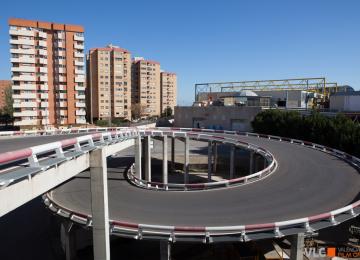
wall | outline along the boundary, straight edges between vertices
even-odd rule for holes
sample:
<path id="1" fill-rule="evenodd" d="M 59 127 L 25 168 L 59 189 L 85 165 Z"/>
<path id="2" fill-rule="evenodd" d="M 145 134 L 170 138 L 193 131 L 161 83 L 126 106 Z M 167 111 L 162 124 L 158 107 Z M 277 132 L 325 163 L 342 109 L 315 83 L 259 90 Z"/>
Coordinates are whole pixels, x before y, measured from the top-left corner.
<path id="1" fill-rule="evenodd" d="M 228 130 L 232 130 L 251 131 L 251 122 L 258 113 L 262 111 L 262 107 L 230 107 L 220 106 L 198 107 L 188 107 L 176 106 L 175 109 L 175 118 L 174 125 L 178 127 L 188 127 L 190 128 L 195 127 L 221 129 Z M 238 129 L 233 129 L 235 127 Z"/>

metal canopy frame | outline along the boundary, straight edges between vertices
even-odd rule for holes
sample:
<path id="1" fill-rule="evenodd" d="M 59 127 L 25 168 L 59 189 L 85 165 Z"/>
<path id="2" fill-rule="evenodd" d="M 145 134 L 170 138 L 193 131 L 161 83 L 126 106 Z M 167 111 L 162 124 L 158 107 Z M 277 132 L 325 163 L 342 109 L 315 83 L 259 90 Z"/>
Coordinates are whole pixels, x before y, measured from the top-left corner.
<path id="1" fill-rule="evenodd" d="M 235 92 L 243 90 L 269 91 L 292 90 L 303 90 L 316 92 L 324 94 L 326 96 L 330 94 L 329 88 L 337 90 L 337 83 L 327 83 L 325 77 L 320 77 L 318 78 L 299 78 L 295 79 L 265 80 L 250 81 L 228 82 L 204 83 L 195 84 L 195 101 L 198 101 L 199 95 L 201 93 L 224 92 Z"/>

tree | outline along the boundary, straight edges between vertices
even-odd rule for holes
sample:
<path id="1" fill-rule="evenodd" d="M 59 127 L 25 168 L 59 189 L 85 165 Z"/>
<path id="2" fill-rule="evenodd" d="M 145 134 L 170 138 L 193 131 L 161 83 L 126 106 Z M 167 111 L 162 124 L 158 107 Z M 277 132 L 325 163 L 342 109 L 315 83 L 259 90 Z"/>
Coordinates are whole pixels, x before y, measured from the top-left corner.
<path id="1" fill-rule="evenodd" d="M 11 117 L 13 117 L 13 105 L 12 90 L 11 86 L 10 86 L 5 89 L 5 105 L 2 110 L 2 113 Z"/>
<path id="2" fill-rule="evenodd" d="M 161 116 L 164 117 L 168 117 L 172 116 L 173 112 L 172 108 L 168 106 L 168 107 L 165 108 Z"/>
<path id="3" fill-rule="evenodd" d="M 131 113 L 132 119 L 138 119 L 140 118 L 142 114 L 144 114 L 145 109 L 145 105 L 143 105 L 139 103 L 136 103 L 131 105 Z"/>

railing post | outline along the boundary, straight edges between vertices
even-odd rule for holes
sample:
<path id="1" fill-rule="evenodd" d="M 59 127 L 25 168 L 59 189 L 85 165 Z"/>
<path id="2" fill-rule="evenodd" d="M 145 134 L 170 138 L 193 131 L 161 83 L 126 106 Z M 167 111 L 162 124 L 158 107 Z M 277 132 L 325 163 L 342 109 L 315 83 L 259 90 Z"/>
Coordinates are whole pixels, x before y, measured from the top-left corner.
<path id="1" fill-rule="evenodd" d="M 145 180 L 151 182 L 151 136 L 149 135 L 144 138 L 145 144 Z"/>
<path id="2" fill-rule="evenodd" d="M 142 149 L 141 141 L 141 137 L 139 132 L 138 135 L 135 140 L 135 170 L 137 178 L 142 179 L 142 175 L 141 158 Z"/>
<path id="3" fill-rule="evenodd" d="M 212 142 L 210 141 L 208 141 L 208 182 L 211 182 L 212 164 Z"/>
<path id="4" fill-rule="evenodd" d="M 163 174 L 163 183 L 166 184 L 168 183 L 168 153 L 167 144 L 168 138 L 165 134 L 163 137 L 163 168 L 162 166 Z"/>
<path id="5" fill-rule="evenodd" d="M 102 148 L 92 151 L 90 154 L 90 171 L 91 193 L 92 224 L 93 239 L 93 243 L 94 259 L 99 260 L 110 260 L 110 250 L 109 221 L 108 198 L 107 171 L 106 148 Z"/>
<path id="6" fill-rule="evenodd" d="M 187 184 L 189 179 L 189 148 L 189 137 L 185 137 L 185 141 L 184 145 L 185 149 L 184 160 L 184 183 Z"/>
<path id="7" fill-rule="evenodd" d="M 229 179 L 233 179 L 234 177 L 234 160 L 235 150 L 235 146 L 233 145 L 231 145 L 230 150 L 230 175 Z"/>

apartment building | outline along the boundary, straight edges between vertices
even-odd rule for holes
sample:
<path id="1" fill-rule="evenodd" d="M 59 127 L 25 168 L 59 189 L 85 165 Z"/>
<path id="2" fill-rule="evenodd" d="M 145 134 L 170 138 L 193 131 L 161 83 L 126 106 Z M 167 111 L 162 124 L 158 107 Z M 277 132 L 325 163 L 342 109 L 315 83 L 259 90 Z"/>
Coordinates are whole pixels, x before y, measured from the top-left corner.
<path id="1" fill-rule="evenodd" d="M 131 120 L 131 55 L 129 51 L 113 45 L 110 45 L 104 48 L 92 48 L 87 56 L 88 84 L 87 94 L 88 114 L 90 121 L 99 119 L 120 118 Z"/>
<path id="2" fill-rule="evenodd" d="M 9 19 L 10 48 L 12 69 L 12 87 L 14 103 L 14 111 L 15 125 L 20 126 L 26 126 L 39 127 L 80 124 L 86 123 L 85 96 L 84 41 L 84 27 L 77 25 L 60 24 L 54 23 L 20 19 Z"/>
<path id="3" fill-rule="evenodd" d="M 165 112 L 163 111 L 168 107 L 170 107 L 174 113 L 174 109 L 177 103 L 177 76 L 175 73 L 169 72 L 161 72 L 161 112 Z"/>
<path id="4" fill-rule="evenodd" d="M 160 63 L 155 61 L 147 60 L 141 57 L 135 57 L 132 64 L 132 105 L 141 105 L 141 116 L 156 116 L 160 115 L 161 111 L 160 103 L 161 99 L 160 72 Z"/>
<path id="5" fill-rule="evenodd" d="M 0 110 L 4 108 L 6 105 L 6 92 L 7 88 L 11 87 L 11 81 L 9 80 L 0 80 Z"/>

